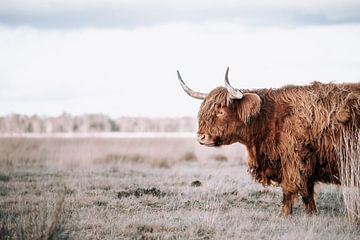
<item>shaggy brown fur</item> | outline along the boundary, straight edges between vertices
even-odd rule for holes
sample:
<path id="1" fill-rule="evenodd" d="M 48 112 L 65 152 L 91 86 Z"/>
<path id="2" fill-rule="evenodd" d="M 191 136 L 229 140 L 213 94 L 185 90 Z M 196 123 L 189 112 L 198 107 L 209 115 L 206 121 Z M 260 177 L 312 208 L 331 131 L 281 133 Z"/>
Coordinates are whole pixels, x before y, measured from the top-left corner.
<path id="1" fill-rule="evenodd" d="M 288 86 L 278 89 L 245 90 L 243 99 L 231 99 L 230 95 L 225 88 L 219 87 L 210 92 L 201 105 L 198 117 L 199 123 L 198 133 L 207 136 L 205 145 L 212 146 L 217 146 L 239 142 L 247 147 L 249 157 L 248 161 L 249 171 L 256 181 L 260 182 L 265 186 L 273 184 L 281 185 L 283 192 L 283 199 L 282 214 L 286 216 L 292 212 L 292 206 L 300 193 L 307 213 L 313 213 L 317 211 L 314 199 L 314 184 L 318 182 L 340 184 L 339 169 L 339 155 L 337 150 L 342 148 L 341 138 L 343 134 L 355 134 L 360 125 L 360 84 L 324 84 L 315 82 L 308 86 Z"/>

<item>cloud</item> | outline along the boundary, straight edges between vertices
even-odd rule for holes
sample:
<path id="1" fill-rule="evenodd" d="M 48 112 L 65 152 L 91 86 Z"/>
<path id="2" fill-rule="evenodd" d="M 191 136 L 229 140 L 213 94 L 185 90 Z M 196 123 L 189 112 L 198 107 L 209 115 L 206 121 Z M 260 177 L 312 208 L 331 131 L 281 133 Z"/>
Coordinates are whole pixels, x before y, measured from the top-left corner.
<path id="1" fill-rule="evenodd" d="M 66 1 L 58 0 L 3 0 L 0 6 L 0 23 L 11 26 L 17 26 L 26 25 L 41 28 L 84 28 L 88 27 L 109 28 L 132 28 L 152 26 L 161 24 L 186 23 L 229 22 L 243 25 L 258 26 L 277 26 L 324 25 L 346 23 L 360 23 L 360 2 L 355 0 L 345 1 L 337 0 L 323 1 L 325 0 L 315 1 L 304 0 L 298 2 L 281 0 L 277 1 L 258 0 L 254 1 L 237 1 L 233 0 L 215 1 L 200 0 L 196 1 L 187 0 L 177 1 L 154 0 L 150 1 L 122 0 L 118 1 L 112 0 L 70 0 Z"/>
<path id="2" fill-rule="evenodd" d="M 215 87 L 223 85 L 225 69 L 230 65 L 230 82 L 236 87 L 248 89 L 270 87 L 278 87 L 288 84 L 305 84 L 315 80 L 326 82 L 333 81 L 342 82 L 347 81 L 358 82 L 360 78 L 360 32 L 358 26 L 345 25 L 298 28 L 278 28 L 254 29 L 241 28 L 234 24 L 205 25 L 171 24 L 145 28 L 139 28 L 134 30 L 114 29 L 82 29 L 77 31 L 46 29 L 0 27 L 0 116 L 12 112 L 32 114 L 58 115 L 64 111 L 76 114 L 99 112 L 108 113 L 114 116 L 130 115 L 135 116 L 171 116 L 196 115 L 200 102 L 185 95 L 177 80 L 176 69 L 180 70 L 183 78 L 190 87 L 197 91 L 208 92 Z"/>

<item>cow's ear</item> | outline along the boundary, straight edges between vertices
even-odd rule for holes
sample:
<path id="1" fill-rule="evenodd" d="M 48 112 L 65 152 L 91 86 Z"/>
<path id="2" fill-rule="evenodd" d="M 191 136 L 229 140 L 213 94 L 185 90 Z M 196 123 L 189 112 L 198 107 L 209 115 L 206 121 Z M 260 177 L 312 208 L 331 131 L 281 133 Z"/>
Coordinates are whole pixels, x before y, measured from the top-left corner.
<path id="1" fill-rule="evenodd" d="M 255 116 L 259 113 L 261 104 L 261 100 L 260 98 L 257 94 L 253 93 L 244 93 L 243 98 L 239 100 L 238 99 L 237 108 L 238 115 L 240 120 L 246 123 L 250 120 L 250 118 Z"/>

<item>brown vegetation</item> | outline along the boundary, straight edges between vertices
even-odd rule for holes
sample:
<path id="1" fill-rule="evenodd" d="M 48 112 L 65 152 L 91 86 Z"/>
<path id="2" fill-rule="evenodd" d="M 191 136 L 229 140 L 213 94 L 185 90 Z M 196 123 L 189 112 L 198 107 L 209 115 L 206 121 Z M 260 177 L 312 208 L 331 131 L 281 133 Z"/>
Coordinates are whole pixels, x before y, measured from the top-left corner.
<path id="1" fill-rule="evenodd" d="M 81 116 L 75 116 L 65 113 L 56 117 L 27 116 L 25 115 L 14 114 L 0 118 L 0 134 L 9 133 L 7 134 L 22 133 L 79 133 L 102 132 L 190 132 L 194 131 L 196 124 L 195 118 L 190 117 L 170 118 L 156 118 L 134 117 L 129 117 L 111 118 L 108 116 L 101 114 L 89 114 Z"/>

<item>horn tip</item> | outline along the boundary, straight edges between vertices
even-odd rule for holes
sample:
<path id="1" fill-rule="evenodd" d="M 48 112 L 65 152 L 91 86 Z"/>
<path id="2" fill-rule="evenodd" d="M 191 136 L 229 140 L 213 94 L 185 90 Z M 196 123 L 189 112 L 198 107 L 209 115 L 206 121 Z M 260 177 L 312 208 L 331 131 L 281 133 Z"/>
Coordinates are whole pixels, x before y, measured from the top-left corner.
<path id="1" fill-rule="evenodd" d="M 179 70 L 177 70 L 177 75 L 179 80 L 182 80 Z"/>
<path id="2" fill-rule="evenodd" d="M 227 83 L 228 79 L 229 67 L 227 67 L 225 75 L 225 80 Z"/>

